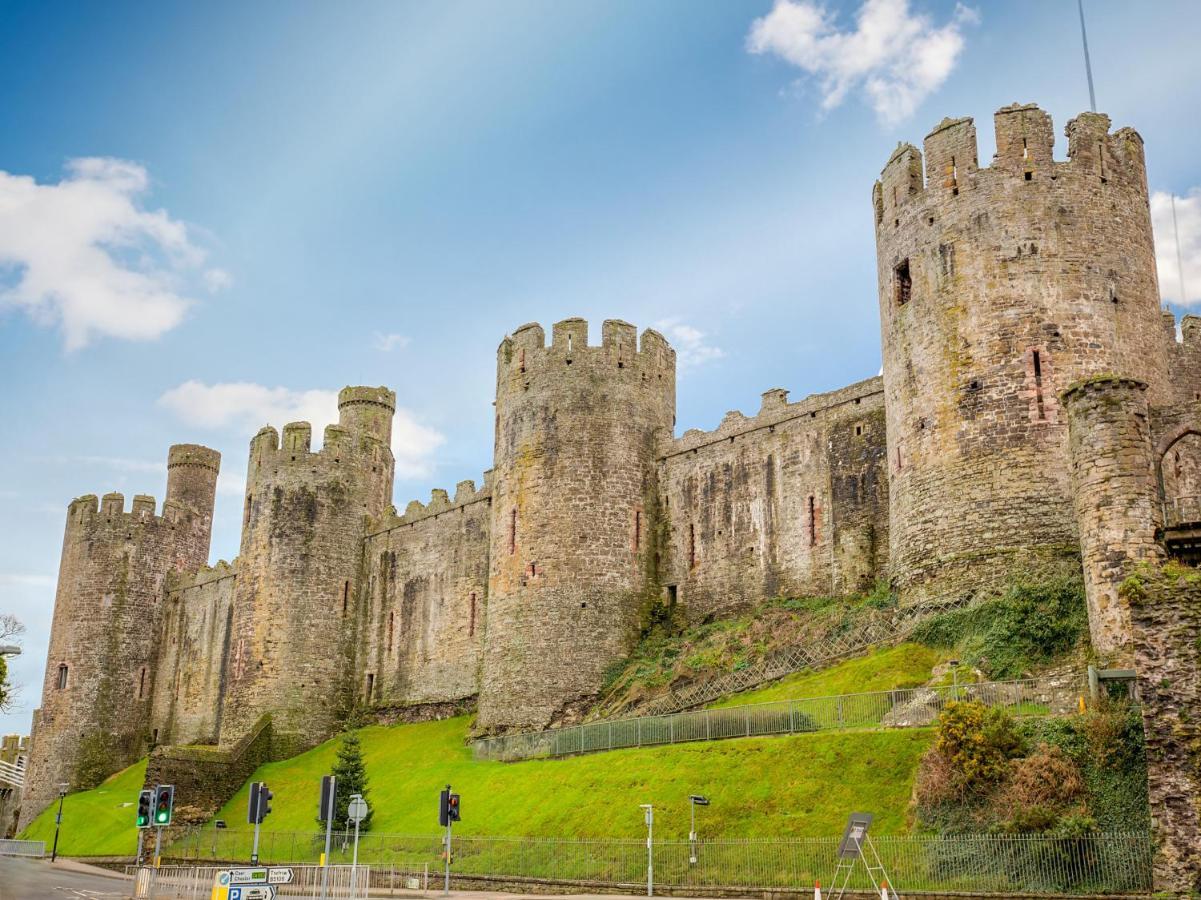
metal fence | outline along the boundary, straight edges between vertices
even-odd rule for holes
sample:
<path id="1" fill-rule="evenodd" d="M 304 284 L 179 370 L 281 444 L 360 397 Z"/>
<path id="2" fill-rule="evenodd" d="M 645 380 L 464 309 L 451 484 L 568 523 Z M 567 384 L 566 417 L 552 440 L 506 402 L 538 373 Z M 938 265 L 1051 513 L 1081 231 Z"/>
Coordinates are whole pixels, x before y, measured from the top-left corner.
<path id="1" fill-rule="evenodd" d="M 929 687 L 781 701 L 693 711 L 669 715 L 602 721 L 540 732 L 499 735 L 472 742 L 475 758 L 508 761 L 539 757 L 552 757 L 636 747 L 709 740 L 875 726 L 909 727 L 932 724 L 949 700 L 977 700 L 991 707 L 1005 707 L 1022 716 L 1071 712 L 1076 692 L 1061 680 L 1032 679 Z"/>
<path id="2" fill-rule="evenodd" d="M 212 893 L 217 873 L 227 869 L 231 866 L 189 866 L 131 867 L 125 869 L 133 884 L 133 896 L 139 900 L 208 900 Z M 356 867 L 338 865 L 328 867 L 327 894 L 328 900 L 354 900 L 367 897 L 371 884 L 371 868 L 363 864 Z M 292 866 L 293 878 L 290 883 L 274 885 L 278 897 L 308 897 L 321 896 L 324 869 L 318 866 L 299 866 Z"/>
<path id="3" fill-rule="evenodd" d="M 907 836 L 874 838 L 875 846 L 897 891 L 938 891 L 1089 894 L 1142 892 L 1151 890 L 1152 841 L 1146 833 L 1101 833 L 1081 838 L 996 835 L 927 837 Z M 634 890 L 645 887 L 648 855 L 646 840 L 572 840 L 455 836 L 451 875 L 462 886 L 471 882 L 531 880 L 569 886 Z M 655 883 L 665 887 L 754 891 L 772 888 L 810 890 L 816 880 L 830 881 L 836 865 L 837 838 L 656 841 L 653 846 Z M 443 867 L 441 837 L 368 834 L 360 841 L 359 858 L 371 863 L 373 884 L 378 888 L 402 886 L 408 877 L 440 876 Z M 275 863 L 317 858 L 324 835 L 306 834 L 264 834 L 260 846 L 275 847 Z M 218 838 L 217 854 L 244 859 L 249 852 L 251 834 L 226 832 Z M 170 854 L 208 857 L 212 833 L 205 831 L 171 847 Z M 860 866 L 851 887 L 866 890 L 870 886 Z"/>
<path id="4" fill-rule="evenodd" d="M 871 611 L 860 621 L 839 621 L 819 632 L 811 633 L 806 643 L 784 648 L 767 654 L 759 661 L 742 668 L 671 690 L 653 700 L 636 702 L 619 709 L 608 711 L 609 716 L 637 711 L 640 715 L 661 715 L 693 708 L 731 694 L 749 689 L 800 670 L 821 668 L 841 659 L 858 655 L 871 647 L 899 642 L 909 635 L 925 620 L 933 616 L 965 608 L 973 604 L 975 598 L 960 598 L 936 604 L 925 604 L 899 608 L 887 607 Z"/>
<path id="5" fill-rule="evenodd" d="M 45 841 L 0 840 L 0 856 L 18 856 L 42 858 L 45 854 Z"/>

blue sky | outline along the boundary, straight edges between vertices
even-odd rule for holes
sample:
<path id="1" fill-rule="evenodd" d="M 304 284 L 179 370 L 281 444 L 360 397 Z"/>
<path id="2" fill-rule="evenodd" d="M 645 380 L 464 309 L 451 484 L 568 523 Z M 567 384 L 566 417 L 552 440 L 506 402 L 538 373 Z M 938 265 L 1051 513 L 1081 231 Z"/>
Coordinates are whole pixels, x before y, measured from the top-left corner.
<path id="1" fill-rule="evenodd" d="M 879 368 L 870 187 L 897 140 L 919 141 L 945 115 L 976 116 L 983 163 L 992 154 L 992 111 L 1012 101 L 1037 101 L 1054 115 L 1057 130 L 1088 105 L 1074 1 L 958 4 L 927 0 L 831 3 L 716 2 L 262 3 L 65 4 L 0 2 L 0 413 L 6 423 L 0 469 L 0 608 L 26 622 L 25 655 L 12 661 L 24 705 L 0 720 L 0 731 L 26 731 L 40 688 L 66 504 L 76 495 L 114 490 L 163 496 L 168 444 L 204 442 L 225 454 L 212 559 L 237 555 L 240 484 L 249 438 L 262 423 L 334 416 L 331 394 L 345 384 L 389 384 L 399 395 L 397 505 L 480 474 L 490 465 L 495 348 L 505 333 L 526 322 L 586 316 L 597 338 L 604 317 L 663 327 L 682 354 L 678 430 L 715 427 L 727 408 L 755 412 L 761 391 L 781 385 L 798 397 L 875 374 Z M 1201 20 L 1193 3 L 1087 2 L 1098 108 L 1145 136 L 1151 189 L 1177 198 L 1192 302 L 1201 300 L 1201 152 L 1190 112 L 1201 107 Z M 1174 274 L 1162 282 L 1165 299 L 1181 299 Z"/>

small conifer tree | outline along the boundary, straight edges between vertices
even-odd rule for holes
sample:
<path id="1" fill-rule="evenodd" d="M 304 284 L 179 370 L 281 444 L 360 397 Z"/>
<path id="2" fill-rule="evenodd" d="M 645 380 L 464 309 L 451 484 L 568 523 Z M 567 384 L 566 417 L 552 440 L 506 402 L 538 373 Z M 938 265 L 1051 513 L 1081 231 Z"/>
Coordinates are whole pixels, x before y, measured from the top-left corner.
<path id="1" fill-rule="evenodd" d="M 368 778 L 362 752 L 360 737 L 352 731 L 344 734 L 338 750 L 332 773 L 336 778 L 336 798 L 334 828 L 343 828 L 347 826 L 348 807 L 352 795 L 357 793 L 368 800 Z M 375 811 L 368 801 L 368 816 L 359 824 L 360 831 L 368 830 Z M 325 819 L 319 815 L 318 824 L 324 827 Z M 353 825 L 349 830 L 353 831 Z"/>

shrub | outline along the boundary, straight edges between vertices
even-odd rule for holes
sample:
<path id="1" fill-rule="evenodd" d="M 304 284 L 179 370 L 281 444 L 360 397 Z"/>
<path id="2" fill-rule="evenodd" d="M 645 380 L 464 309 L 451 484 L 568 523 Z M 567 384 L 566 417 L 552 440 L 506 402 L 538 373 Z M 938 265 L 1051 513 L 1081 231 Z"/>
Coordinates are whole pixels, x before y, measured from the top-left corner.
<path id="1" fill-rule="evenodd" d="M 1005 807 L 1015 809 L 1042 806 L 1058 809 L 1081 798 L 1085 786 L 1079 765 L 1058 747 L 1043 743 L 1031 754 L 1013 762 L 1006 787 L 1000 796 Z"/>

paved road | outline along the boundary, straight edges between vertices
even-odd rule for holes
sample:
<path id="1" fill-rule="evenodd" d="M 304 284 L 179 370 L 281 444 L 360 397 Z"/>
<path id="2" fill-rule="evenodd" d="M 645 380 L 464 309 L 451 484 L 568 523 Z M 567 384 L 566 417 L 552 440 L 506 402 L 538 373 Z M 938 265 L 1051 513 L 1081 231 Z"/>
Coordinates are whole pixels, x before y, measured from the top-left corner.
<path id="1" fill-rule="evenodd" d="M 129 882 L 115 873 L 110 876 L 90 867 L 83 867 L 65 860 L 52 864 L 48 861 L 7 857 L 0 857 L 0 900 L 115 900 L 129 896 Z"/>

